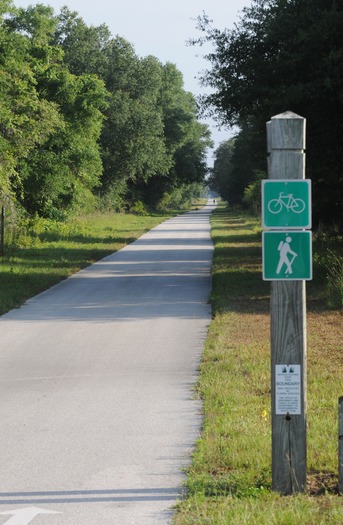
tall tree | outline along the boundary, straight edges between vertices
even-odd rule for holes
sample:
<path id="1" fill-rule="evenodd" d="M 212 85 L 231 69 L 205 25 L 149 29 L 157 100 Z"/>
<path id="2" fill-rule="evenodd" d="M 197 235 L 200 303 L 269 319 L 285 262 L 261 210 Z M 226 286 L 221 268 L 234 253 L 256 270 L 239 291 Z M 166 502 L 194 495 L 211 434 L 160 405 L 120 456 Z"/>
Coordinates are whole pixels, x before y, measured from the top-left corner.
<path id="1" fill-rule="evenodd" d="M 213 28 L 206 16 L 199 20 L 199 28 L 204 31 L 204 39 L 214 45 L 214 51 L 208 55 L 212 68 L 203 77 L 203 83 L 214 88 L 214 92 L 203 97 L 204 107 L 216 113 L 218 118 L 226 124 L 243 126 L 256 136 L 256 144 L 261 136 L 265 136 L 265 123 L 274 115 L 290 109 L 307 119 L 307 152 L 308 174 L 314 181 L 315 220 L 340 221 L 342 210 L 342 171 L 343 153 L 339 143 L 343 128 L 343 42 L 342 37 L 343 15 L 343 4 L 334 0 L 253 0 L 251 7 L 244 9 L 240 22 L 231 30 L 220 31 Z M 264 170 L 264 162 L 255 168 Z"/>
<path id="2" fill-rule="evenodd" d="M 58 109 L 58 125 L 45 142 L 32 149 L 18 164 L 20 172 L 20 190 L 18 198 L 30 213 L 38 213 L 45 216 L 58 217 L 65 212 L 82 209 L 87 205 L 94 204 L 93 189 L 100 184 L 102 166 L 98 142 L 103 119 L 102 111 L 105 107 L 106 91 L 102 82 L 94 75 L 85 75 L 77 76 L 70 73 L 63 63 L 63 49 L 51 43 L 58 23 L 51 8 L 40 5 L 19 10 L 8 21 L 8 26 L 25 40 L 27 55 L 26 59 L 34 73 L 35 89 L 41 104 L 48 104 Z"/>
<path id="3" fill-rule="evenodd" d="M 210 177 L 208 182 L 210 189 L 219 193 L 223 199 L 230 203 L 235 201 L 232 198 L 233 191 L 230 185 L 234 180 L 231 174 L 232 170 L 232 159 L 234 151 L 235 138 L 222 142 L 215 151 L 213 167 L 211 170 Z"/>
<path id="4" fill-rule="evenodd" d="M 205 172 L 204 152 L 209 144 L 208 129 L 197 122 L 198 112 L 193 95 L 184 91 L 182 75 L 173 64 L 162 65 L 154 56 L 139 58 L 131 44 L 121 37 L 112 38 L 106 26 L 93 27 L 89 28 L 77 14 L 63 8 L 60 17 L 55 39 L 62 47 L 65 53 L 65 60 L 72 73 L 78 74 L 95 73 L 102 78 L 110 94 L 108 99 L 109 105 L 101 136 L 102 156 L 104 170 L 102 178 L 102 192 L 113 205 L 120 207 L 125 199 L 132 200 L 143 198 L 153 202 L 166 191 L 175 185 L 178 177 L 185 183 L 203 180 Z M 152 191 L 152 186 L 158 188 L 157 193 Z"/>
<path id="5" fill-rule="evenodd" d="M 130 183 L 145 182 L 152 176 L 158 173 L 167 173 L 170 166 L 171 159 L 166 150 L 165 143 L 162 111 L 159 102 L 162 69 L 160 63 L 153 57 L 139 58 L 131 54 L 131 62 L 126 58 L 126 66 L 122 80 L 124 84 L 118 85 L 121 74 L 122 60 L 116 63 L 112 62 L 110 74 L 114 81 L 114 85 L 107 84 L 112 94 L 110 101 L 111 106 L 112 118 L 107 120 L 104 129 L 102 139 L 110 160 L 115 163 L 112 169 L 107 168 L 105 158 L 105 177 L 108 184 L 119 179 L 126 180 Z M 118 46 L 122 49 L 122 39 L 118 38 L 112 41 L 113 53 Z"/>
<path id="6" fill-rule="evenodd" d="M 212 144 L 208 126 L 199 122 L 199 113 L 197 104 L 193 95 L 184 89 L 182 74 L 173 63 L 166 63 L 163 67 L 163 82 L 162 82 L 160 103 L 162 110 L 165 140 L 166 147 L 172 162 L 166 178 L 165 174 L 158 174 L 150 181 L 146 189 L 146 198 L 153 204 L 159 201 L 165 192 L 169 192 L 183 184 L 203 183 L 207 174 L 206 155 L 207 150 Z"/>
<path id="7" fill-rule="evenodd" d="M 63 49 L 65 62 L 68 66 L 70 72 L 76 75 L 89 74 L 95 74 L 105 80 L 108 73 L 108 58 L 106 50 L 111 40 L 111 34 L 108 28 L 105 24 L 98 26 L 88 26 L 76 11 L 70 11 L 67 7 L 63 7 L 57 17 L 57 26 L 54 37 L 55 44 Z"/>
<path id="8" fill-rule="evenodd" d="M 208 127 L 198 122 L 198 109 L 193 96 L 184 90 L 182 75 L 173 64 L 162 65 L 154 56 L 139 58 L 131 44 L 121 37 L 112 37 L 106 25 L 89 28 L 77 14 L 64 7 L 57 17 L 51 8 L 40 4 L 23 9 L 12 8 L 8 0 L 0 0 L 0 86 L 1 104 L 0 149 L 2 156 L 0 179 L 3 191 L 14 194 L 27 211 L 49 217 L 62 217 L 67 213 L 95 206 L 95 192 L 105 197 L 116 207 L 149 194 L 152 179 L 160 195 L 176 186 L 193 185 L 203 181 L 206 173 L 205 152 L 210 143 Z"/>
<path id="9" fill-rule="evenodd" d="M 9 15 L 14 15 L 15 11 L 10 1 L 0 0 L 0 152 L 1 156 L 0 167 L 0 192 L 13 196 L 16 192 L 22 195 L 22 183 L 18 168 L 18 162 L 25 159 L 35 147 L 39 147 L 43 145 L 62 123 L 57 104 L 40 96 L 37 87 L 36 68 L 39 62 L 31 60 L 27 37 L 19 32 Z"/>
<path id="10" fill-rule="evenodd" d="M 158 60 L 153 57 L 139 58 L 131 44 L 121 37 L 112 38 L 106 26 L 93 27 L 89 28 L 77 14 L 64 9 L 59 18 L 59 24 L 56 37 L 65 51 L 65 60 L 72 72 L 78 74 L 95 73 L 104 81 L 109 93 L 108 101 L 109 105 L 101 135 L 102 157 L 104 170 L 102 178 L 102 194 L 108 194 L 114 206 L 122 204 L 124 195 L 135 185 L 146 181 L 157 173 L 167 173 L 172 161 L 165 145 L 162 111 L 159 101 L 162 78 L 162 67 Z"/>

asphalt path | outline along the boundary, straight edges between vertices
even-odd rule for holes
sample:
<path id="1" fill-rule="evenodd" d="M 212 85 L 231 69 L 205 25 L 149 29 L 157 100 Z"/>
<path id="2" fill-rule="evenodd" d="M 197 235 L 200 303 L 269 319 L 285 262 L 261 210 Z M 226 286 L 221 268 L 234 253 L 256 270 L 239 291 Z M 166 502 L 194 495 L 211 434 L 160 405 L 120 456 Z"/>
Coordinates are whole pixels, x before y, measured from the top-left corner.
<path id="1" fill-rule="evenodd" d="M 105 258 L 28 301 L 20 308 L 0 317 L 0 524 L 13 525 L 154 525 L 171 523 L 172 507 L 182 494 L 183 468 L 188 465 L 201 426 L 201 404 L 194 399 L 193 390 L 211 313 L 208 301 L 211 289 L 210 271 L 213 251 L 209 220 L 213 207 L 210 202 L 204 208 L 166 221 L 123 249 Z"/>

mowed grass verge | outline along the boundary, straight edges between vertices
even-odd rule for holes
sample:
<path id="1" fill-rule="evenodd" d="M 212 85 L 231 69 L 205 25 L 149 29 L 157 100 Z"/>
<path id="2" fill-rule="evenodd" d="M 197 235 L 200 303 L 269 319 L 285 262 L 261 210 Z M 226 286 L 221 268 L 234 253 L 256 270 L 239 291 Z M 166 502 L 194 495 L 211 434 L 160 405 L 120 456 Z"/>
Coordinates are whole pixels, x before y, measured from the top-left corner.
<path id="1" fill-rule="evenodd" d="M 12 243 L 5 248 L 5 255 L 0 258 L 0 315 L 13 308 L 18 307 L 29 298 L 73 274 L 96 261 L 122 248 L 169 217 L 165 215 L 140 216 L 131 214 L 94 214 L 63 223 L 36 219 L 28 223 L 15 235 Z"/>
<path id="2" fill-rule="evenodd" d="M 197 444 L 192 464 L 187 471 L 187 497 L 179 504 L 174 517 L 173 525 L 330 525 L 343 523 L 343 499 L 337 493 L 338 452 L 337 407 L 338 397 L 343 395 L 342 312 L 327 307 L 327 279 L 323 267 L 319 264 L 323 259 L 324 243 L 314 243 L 314 281 L 307 284 L 308 364 L 308 494 L 283 497 L 271 491 L 271 456 L 270 321 L 269 304 L 270 284 L 261 280 L 261 234 L 259 221 L 220 207 L 212 216 L 212 234 L 215 246 L 212 274 L 213 278 L 212 304 L 213 314 L 200 371 L 197 394 L 203 400 L 204 420 L 201 436 Z"/>

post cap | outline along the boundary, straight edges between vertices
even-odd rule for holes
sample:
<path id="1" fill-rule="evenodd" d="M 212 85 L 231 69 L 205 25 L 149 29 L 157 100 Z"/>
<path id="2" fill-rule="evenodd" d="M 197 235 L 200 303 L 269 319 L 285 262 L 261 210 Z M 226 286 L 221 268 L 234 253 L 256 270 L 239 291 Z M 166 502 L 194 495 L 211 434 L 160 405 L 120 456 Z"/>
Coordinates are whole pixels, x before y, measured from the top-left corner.
<path id="1" fill-rule="evenodd" d="M 281 113 L 270 118 L 275 119 L 303 119 L 305 118 L 291 111 L 287 111 L 282 113 Z"/>

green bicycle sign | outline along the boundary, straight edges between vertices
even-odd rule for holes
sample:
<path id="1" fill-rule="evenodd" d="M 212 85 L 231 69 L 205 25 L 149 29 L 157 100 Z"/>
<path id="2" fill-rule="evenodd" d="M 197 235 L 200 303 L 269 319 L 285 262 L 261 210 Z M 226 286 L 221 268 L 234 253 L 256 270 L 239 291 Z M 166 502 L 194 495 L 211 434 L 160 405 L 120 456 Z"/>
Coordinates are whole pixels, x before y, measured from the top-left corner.
<path id="1" fill-rule="evenodd" d="M 287 229 L 291 228 L 298 229 L 311 229 L 311 180 L 264 180 L 262 183 L 262 224 L 263 228 L 276 229 Z"/>

